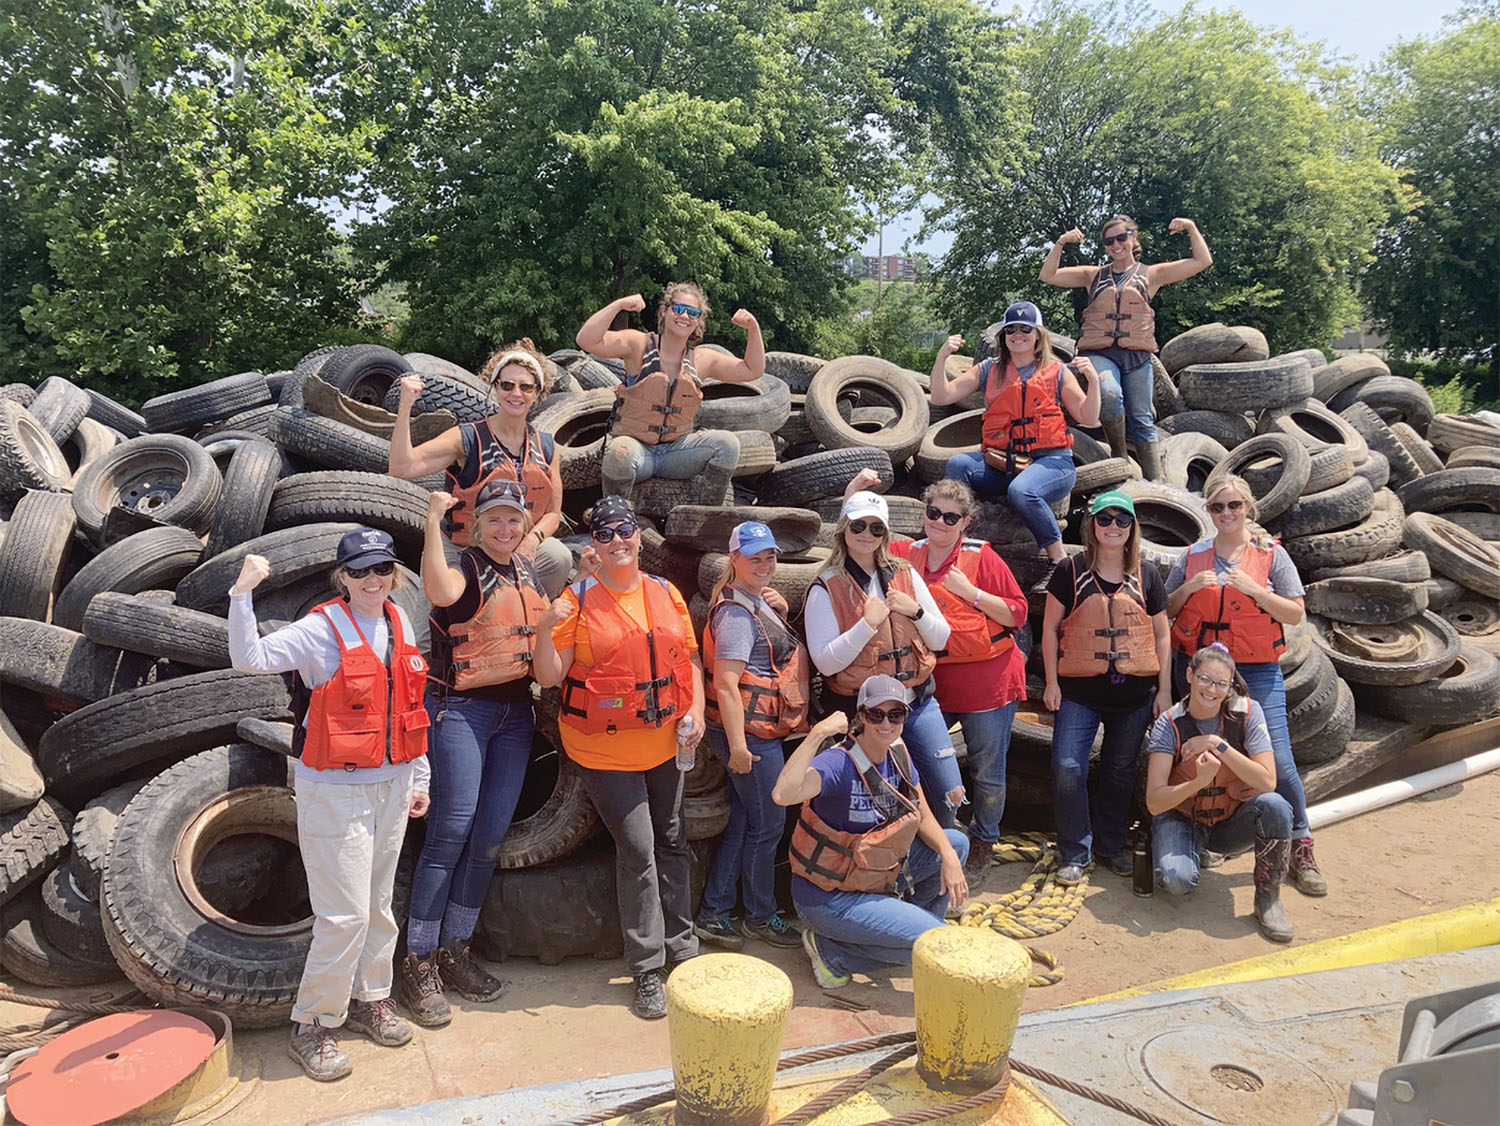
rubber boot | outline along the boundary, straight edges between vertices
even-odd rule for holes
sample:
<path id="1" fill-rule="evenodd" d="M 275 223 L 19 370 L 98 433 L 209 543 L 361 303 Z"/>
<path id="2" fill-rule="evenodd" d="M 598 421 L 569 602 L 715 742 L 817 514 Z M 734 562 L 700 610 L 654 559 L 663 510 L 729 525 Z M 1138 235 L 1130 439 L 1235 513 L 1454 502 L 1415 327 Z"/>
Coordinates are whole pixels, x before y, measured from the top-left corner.
<path id="1" fill-rule="evenodd" d="M 1255 841 L 1254 884 L 1254 912 L 1258 926 L 1263 936 L 1274 942 L 1286 943 L 1291 941 L 1294 935 L 1293 928 L 1280 902 L 1280 888 L 1288 869 L 1291 846 L 1291 840 L 1276 840 L 1257 837 Z"/>
<path id="2" fill-rule="evenodd" d="M 1127 456 L 1125 422 L 1125 417 L 1123 413 L 1117 416 L 1101 418 L 1100 423 L 1105 432 L 1112 457 L 1123 458 Z"/>
<path id="3" fill-rule="evenodd" d="M 1136 458 L 1141 468 L 1144 480 L 1156 481 L 1161 479 L 1161 473 L 1159 455 L 1159 445 L 1157 441 L 1137 443 L 1136 450 Z"/>
<path id="4" fill-rule="evenodd" d="M 732 502 L 731 485 L 733 471 L 710 465 L 705 466 L 699 478 L 700 486 L 697 500 L 698 504 L 720 507 Z"/>

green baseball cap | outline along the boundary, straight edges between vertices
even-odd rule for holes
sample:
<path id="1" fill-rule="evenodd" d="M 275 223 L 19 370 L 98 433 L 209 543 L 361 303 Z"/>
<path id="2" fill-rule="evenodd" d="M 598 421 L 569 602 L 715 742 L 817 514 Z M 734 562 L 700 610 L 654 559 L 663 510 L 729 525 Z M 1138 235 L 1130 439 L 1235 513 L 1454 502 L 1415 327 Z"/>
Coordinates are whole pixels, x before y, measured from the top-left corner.
<path id="1" fill-rule="evenodd" d="M 1111 490 L 1095 497 L 1090 506 L 1090 514 L 1094 515 L 1107 508 L 1114 508 L 1123 510 L 1134 516 L 1135 510 L 1133 502 L 1129 496 L 1117 490 Z"/>

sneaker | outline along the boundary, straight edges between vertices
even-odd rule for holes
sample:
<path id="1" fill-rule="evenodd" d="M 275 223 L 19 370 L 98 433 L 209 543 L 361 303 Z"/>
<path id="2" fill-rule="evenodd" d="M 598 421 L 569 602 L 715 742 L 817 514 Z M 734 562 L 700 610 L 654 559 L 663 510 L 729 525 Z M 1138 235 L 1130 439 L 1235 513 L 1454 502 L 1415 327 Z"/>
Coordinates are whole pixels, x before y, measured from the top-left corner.
<path id="1" fill-rule="evenodd" d="M 1129 877 L 1133 876 L 1133 860 L 1131 856 L 1124 853 L 1108 855 L 1100 855 L 1096 857 L 1096 866 L 1103 866 L 1118 876 Z"/>
<path id="2" fill-rule="evenodd" d="M 712 916 L 701 915 L 693 922 L 693 931 L 700 940 L 727 950 L 737 951 L 743 948 L 745 939 L 729 916 L 721 915 Z"/>
<path id="3" fill-rule="evenodd" d="M 1056 872 L 1054 878 L 1056 883 L 1066 886 L 1075 886 L 1082 881 L 1084 873 L 1083 866 L 1072 864 L 1061 866 Z"/>
<path id="4" fill-rule="evenodd" d="M 413 1031 L 411 1025 L 397 1014 L 394 999 L 388 998 L 370 1002 L 351 1000 L 346 1025 L 351 1030 L 362 1033 L 375 1043 L 385 1046 L 398 1047 L 406 1044 L 412 1039 Z"/>
<path id="5" fill-rule="evenodd" d="M 469 942 L 463 939 L 455 939 L 446 946 L 439 947 L 435 955 L 442 984 L 466 999 L 475 1002 L 489 1002 L 498 999 L 503 991 L 503 983 L 485 970 L 473 955 Z"/>
<path id="6" fill-rule="evenodd" d="M 443 986 L 433 957 L 424 959 L 415 954 L 409 954 L 401 963 L 398 987 L 402 1000 L 416 1023 L 424 1027 L 441 1027 L 451 1022 L 451 1009 L 443 993 Z"/>
<path id="7" fill-rule="evenodd" d="M 815 979 L 820 988 L 827 990 L 837 989 L 848 985 L 851 980 L 850 975 L 841 975 L 834 973 L 823 959 L 818 950 L 814 933 L 811 929 L 804 929 L 801 938 L 802 945 L 809 958 Z"/>
<path id="8" fill-rule="evenodd" d="M 667 1007 L 662 970 L 648 970 L 634 977 L 635 996 L 631 1006 L 632 1012 L 641 1019 L 648 1020 L 661 1019 L 667 1015 Z"/>
<path id="9" fill-rule="evenodd" d="M 969 839 L 969 851 L 964 864 L 965 873 L 971 883 L 977 882 L 987 871 L 993 858 L 993 843 L 983 841 L 970 834 Z"/>
<path id="10" fill-rule="evenodd" d="M 748 919 L 742 920 L 738 926 L 746 938 L 757 938 L 775 947 L 786 949 L 796 948 L 801 943 L 801 938 L 796 928 L 787 922 L 782 911 L 778 910 L 763 922 L 754 922 Z"/>
<path id="11" fill-rule="evenodd" d="M 300 1064 L 307 1075 L 316 1081 L 329 1082 L 345 1077 L 352 1071 L 352 1061 L 338 1045 L 336 1030 L 315 1024 L 307 1025 L 294 1023 L 289 1044 L 289 1054 Z"/>

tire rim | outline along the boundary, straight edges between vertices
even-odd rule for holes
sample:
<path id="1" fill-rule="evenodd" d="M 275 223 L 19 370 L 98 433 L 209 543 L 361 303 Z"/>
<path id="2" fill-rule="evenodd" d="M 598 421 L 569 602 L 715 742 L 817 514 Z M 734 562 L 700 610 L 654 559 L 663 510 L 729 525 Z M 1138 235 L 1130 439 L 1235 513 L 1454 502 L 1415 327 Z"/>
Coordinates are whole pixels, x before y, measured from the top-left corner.
<path id="1" fill-rule="evenodd" d="M 1422 655 L 1425 632 L 1418 626 L 1400 622 L 1392 624 L 1376 626 L 1338 625 L 1329 631 L 1328 640 L 1335 651 L 1342 655 L 1382 664 L 1419 660 Z"/>
<path id="2" fill-rule="evenodd" d="M 366 405 L 382 407 L 387 394 L 398 377 L 396 372 L 382 368 L 369 371 L 357 379 L 345 393 L 349 398 Z"/>
<path id="3" fill-rule="evenodd" d="M 190 475 L 191 469 L 185 457 L 172 451 L 161 450 L 135 454 L 122 462 L 107 482 L 102 481 L 93 498 L 101 512 L 117 507 L 149 515 L 157 514 L 175 500 Z"/>
<path id="4" fill-rule="evenodd" d="M 65 465 L 59 467 L 57 454 L 60 452 L 47 434 L 34 419 L 23 414 L 17 416 L 17 434 L 24 449 L 50 479 L 65 479 L 72 474 Z"/>
<path id="5" fill-rule="evenodd" d="M 1461 633 L 1471 636 L 1477 636 L 1494 632 L 1500 625 L 1500 611 L 1492 604 L 1479 600 L 1462 599 L 1449 605 L 1441 610 L 1441 614 Z"/>

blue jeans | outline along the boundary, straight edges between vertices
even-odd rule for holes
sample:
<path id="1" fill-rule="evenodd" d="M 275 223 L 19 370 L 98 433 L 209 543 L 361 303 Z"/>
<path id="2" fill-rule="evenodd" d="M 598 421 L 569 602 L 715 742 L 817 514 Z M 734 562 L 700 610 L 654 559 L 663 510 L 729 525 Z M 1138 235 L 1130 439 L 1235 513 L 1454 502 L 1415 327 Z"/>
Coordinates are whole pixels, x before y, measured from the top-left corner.
<path id="1" fill-rule="evenodd" d="M 1294 759 L 1289 734 L 1284 680 L 1278 662 L 1237 663 L 1237 669 L 1245 681 L 1251 696 L 1263 709 L 1273 749 L 1277 781 L 1275 792 L 1290 805 L 1292 817 L 1291 838 L 1296 839 L 1310 836 L 1306 797 L 1298 769 Z M 1179 652 L 1174 657 L 1174 674 L 1178 693 L 1185 697 L 1187 693 L 1186 671 L 1188 658 Z"/>
<path id="2" fill-rule="evenodd" d="M 1156 441 L 1158 437 L 1154 420 L 1154 373 L 1149 358 L 1142 364 L 1122 372 L 1116 363 L 1100 353 L 1081 353 L 1091 360 L 1100 378 L 1101 399 L 1100 420 L 1125 413 L 1127 439 L 1136 443 Z"/>
<path id="3" fill-rule="evenodd" d="M 1069 496 L 1076 478 L 1076 471 L 1071 453 L 1065 450 L 1044 455 L 1012 477 L 986 463 L 982 452 L 975 451 L 957 454 L 949 458 L 945 470 L 946 477 L 966 484 L 980 497 L 999 497 L 1003 492 L 1007 504 L 1024 522 L 1039 546 L 1044 548 L 1061 540 L 1061 533 L 1050 505 Z"/>
<path id="4" fill-rule="evenodd" d="M 831 971 L 838 974 L 866 973 L 891 967 L 910 965 L 913 942 L 926 931 L 943 926 L 949 898 L 941 889 L 939 854 L 918 839 L 911 846 L 907 863 L 908 892 L 902 896 L 865 892 L 832 892 L 823 903 L 803 902 L 797 895 L 797 881 L 793 882 L 793 896 L 799 918 L 817 935 L 819 952 Z M 945 831 L 961 862 L 967 858 L 969 843 L 963 831 L 949 828 Z"/>
<path id="5" fill-rule="evenodd" d="M 722 430 L 703 430 L 692 432 L 672 442 L 646 445 L 628 436 L 609 437 L 605 442 L 601 467 L 603 495 L 612 495 L 650 478 L 689 479 L 701 473 L 710 465 L 729 473 L 736 467 L 740 454 L 739 438 L 731 432 Z"/>
<path id="6" fill-rule="evenodd" d="M 909 713 L 903 726 L 902 738 L 914 761 L 929 806 L 942 827 L 951 829 L 956 823 L 956 812 L 964 800 L 963 784 L 955 750 L 948 732 L 948 724 L 933 697 L 929 697 L 926 701 Z"/>
<path id="7" fill-rule="evenodd" d="M 1157 887 L 1172 895 L 1187 895 L 1197 888 L 1199 875 L 1198 852 L 1204 848 L 1228 855 L 1235 855 L 1251 849 L 1256 838 L 1284 840 L 1291 836 L 1291 811 L 1287 802 L 1277 793 L 1256 796 L 1245 802 L 1228 818 L 1211 827 L 1195 822 L 1173 810 L 1156 815 L 1152 823 L 1152 847 Z"/>
<path id="8" fill-rule="evenodd" d="M 1001 820 L 1005 809 L 1007 759 L 1013 723 L 1019 701 L 1013 701 L 1005 706 L 985 711 L 947 715 L 948 720 L 958 722 L 964 737 L 970 774 L 974 792 L 972 799 L 974 809 L 970 833 L 983 843 L 992 844 L 999 840 Z"/>
<path id="9" fill-rule="evenodd" d="M 430 804 L 425 842 L 413 876 L 410 911 L 413 918 L 440 921 L 449 900 L 465 908 L 480 908 L 494 872 L 499 848 L 511 824 L 530 758 L 535 719 L 530 703 L 503 703 L 451 694 L 443 706 L 430 694 L 425 702 L 432 724 L 429 732 Z"/>
<path id="10" fill-rule="evenodd" d="M 704 916 L 727 916 L 735 907 L 737 886 L 750 922 L 763 922 L 776 912 L 774 873 L 776 853 L 786 822 L 786 810 L 773 801 L 770 793 L 785 763 L 781 739 L 762 739 L 747 733 L 744 740 L 753 760 L 748 774 L 729 772 L 730 817 L 707 878 L 701 911 Z M 705 731 L 711 751 L 728 767 L 730 747 L 724 730 L 711 725 Z"/>
<path id="11" fill-rule="evenodd" d="M 1052 762 L 1054 781 L 1054 806 L 1061 865 L 1087 865 L 1095 855 L 1110 857 L 1124 853 L 1127 815 L 1134 793 L 1137 761 L 1141 753 L 1144 736 L 1153 718 L 1150 700 L 1129 712 L 1100 712 L 1064 697 L 1053 721 Z M 1097 787 L 1094 816 L 1091 820 L 1087 788 L 1091 747 L 1102 722 L 1104 729 L 1101 758 L 1102 776 Z M 1098 848 L 1094 847 L 1094 821 L 1098 829 Z"/>

